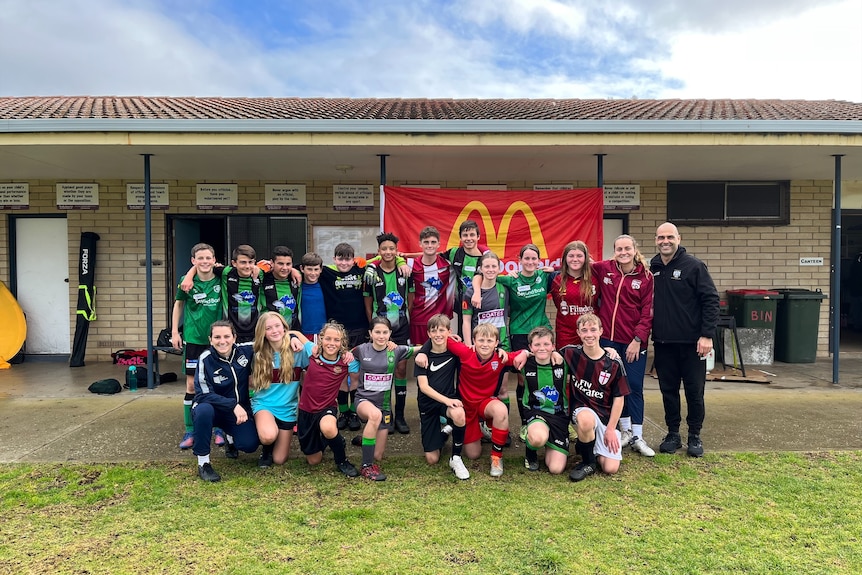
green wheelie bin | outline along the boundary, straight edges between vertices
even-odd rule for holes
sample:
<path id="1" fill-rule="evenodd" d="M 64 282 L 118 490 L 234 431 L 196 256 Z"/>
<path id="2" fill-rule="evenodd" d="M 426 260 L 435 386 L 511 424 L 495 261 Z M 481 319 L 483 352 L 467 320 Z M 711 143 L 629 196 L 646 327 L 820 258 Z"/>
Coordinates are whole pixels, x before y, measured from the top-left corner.
<path id="1" fill-rule="evenodd" d="M 815 291 L 797 288 L 785 288 L 775 290 L 784 296 L 778 302 L 776 318 L 775 349 L 775 360 L 787 363 L 814 363 L 816 358 L 821 301 L 827 297 L 819 290 Z"/>

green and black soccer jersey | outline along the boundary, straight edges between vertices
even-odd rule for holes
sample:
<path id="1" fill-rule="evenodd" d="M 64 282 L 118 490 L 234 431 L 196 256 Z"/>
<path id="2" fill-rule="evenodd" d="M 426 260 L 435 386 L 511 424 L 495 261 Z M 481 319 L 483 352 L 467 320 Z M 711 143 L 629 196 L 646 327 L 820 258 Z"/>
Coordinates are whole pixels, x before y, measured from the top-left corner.
<path id="1" fill-rule="evenodd" d="M 300 304 L 300 287 L 293 283 L 289 277 L 284 280 L 276 279 L 271 271 L 263 275 L 262 284 L 263 297 L 261 302 L 266 310 L 278 312 L 293 330 L 298 326 L 298 312 Z"/>
<path id="2" fill-rule="evenodd" d="M 458 305 L 466 289 L 472 286 L 472 279 L 478 269 L 478 261 L 481 255 L 475 256 L 467 254 L 461 246 L 452 248 L 442 253 L 442 256 L 452 264 L 455 270 L 456 286 L 456 310 L 460 309 Z"/>
<path id="3" fill-rule="evenodd" d="M 232 322 L 236 329 L 238 336 L 246 336 L 253 335 L 259 313 L 261 282 L 260 275 L 252 277 L 240 277 L 236 269 L 227 265 L 221 272 L 223 304 L 225 317 Z"/>
<path id="4" fill-rule="evenodd" d="M 404 328 L 408 325 L 407 302 L 407 294 L 414 291 L 412 279 L 401 276 L 397 268 L 388 273 L 377 266 L 368 265 L 363 280 L 363 295 L 372 297 L 372 316 L 381 316 L 389 319 L 393 331 L 399 328 Z"/>
<path id="5" fill-rule="evenodd" d="M 551 280 L 553 276 L 538 269 L 532 276 L 525 276 L 520 273 L 515 276 L 498 276 L 497 283 L 507 288 L 509 293 L 509 307 L 510 315 L 509 334 L 528 334 L 533 328 L 543 326 L 551 329 L 551 325 L 545 311 L 546 300 Z"/>
<path id="6" fill-rule="evenodd" d="M 210 326 L 213 322 L 222 319 L 223 310 L 221 296 L 222 288 L 220 278 L 214 277 L 209 280 L 201 280 L 195 275 L 192 288 L 187 293 L 178 287 L 175 299 L 183 302 L 183 338 L 186 342 L 198 345 L 209 345 Z"/>
<path id="7" fill-rule="evenodd" d="M 564 365 L 541 365 L 537 363 L 535 357 L 530 356 L 521 371 L 525 379 L 524 394 L 521 400 L 524 407 L 528 409 L 540 411 L 549 414 L 567 416 L 568 410 L 567 386 L 568 382 L 568 368 Z"/>

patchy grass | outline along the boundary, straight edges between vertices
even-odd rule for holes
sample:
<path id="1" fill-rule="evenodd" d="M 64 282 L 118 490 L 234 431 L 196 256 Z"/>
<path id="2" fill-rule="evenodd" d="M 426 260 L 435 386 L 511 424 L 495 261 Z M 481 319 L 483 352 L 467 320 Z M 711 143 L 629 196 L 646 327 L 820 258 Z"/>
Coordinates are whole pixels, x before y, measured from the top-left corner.
<path id="1" fill-rule="evenodd" d="M 198 481 L 193 465 L 174 463 L 95 465 L 0 465 L 0 573 L 460 573 L 853 573 L 862 571 L 862 497 L 862 452 L 710 454 L 700 460 L 660 454 L 653 460 L 630 456 L 617 477 L 595 476 L 579 484 L 543 473 L 527 473 L 515 453 L 506 459 L 506 473 L 499 481 L 488 477 L 485 458 L 469 465 L 473 478 L 458 482 L 444 464 L 429 468 L 419 457 L 398 456 L 386 460 L 384 468 L 390 480 L 380 483 L 345 479 L 328 461 L 314 470 L 295 458 L 279 469 L 258 470 L 253 458 L 213 463 L 224 479 L 218 485 Z"/>

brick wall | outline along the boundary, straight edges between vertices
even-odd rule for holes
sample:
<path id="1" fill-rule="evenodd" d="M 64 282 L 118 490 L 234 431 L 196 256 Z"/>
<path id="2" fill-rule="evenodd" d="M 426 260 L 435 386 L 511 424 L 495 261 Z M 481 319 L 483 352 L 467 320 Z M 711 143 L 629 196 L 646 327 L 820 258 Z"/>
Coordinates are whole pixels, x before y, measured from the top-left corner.
<path id="1" fill-rule="evenodd" d="M 748 287 L 801 287 L 829 291 L 829 275 L 832 192 L 832 181 L 794 181 L 791 185 L 791 221 L 789 226 L 701 227 L 681 227 L 682 246 L 707 263 L 720 292 L 730 289 Z M 97 296 L 98 320 L 91 325 L 87 355 L 88 360 L 106 360 L 112 349 L 122 346 L 139 348 L 145 346 L 145 268 L 139 263 L 144 257 L 144 213 L 126 209 L 126 181 L 103 179 L 100 183 L 100 209 L 93 211 L 68 211 L 70 278 L 77 277 L 77 253 L 81 231 L 94 231 L 102 237 L 98 245 Z M 170 187 L 170 209 L 153 213 L 153 257 L 165 263 L 153 268 L 153 293 L 154 327 L 156 332 L 164 326 L 171 302 L 166 301 L 167 271 L 172 264 L 166 254 L 166 214 L 196 214 L 195 199 L 196 181 L 167 181 Z M 656 226 L 665 220 L 666 206 L 665 195 L 666 183 L 662 181 L 608 183 L 639 183 L 641 187 L 641 209 L 629 212 L 629 233 L 638 240 L 645 256 L 650 257 L 655 253 L 653 238 Z M 307 187 L 309 237 L 313 225 L 347 225 L 376 226 L 379 220 L 379 197 L 372 212 L 333 212 L 331 185 L 341 182 L 309 181 Z M 264 181 L 239 181 L 239 209 L 234 213 L 275 215 L 264 209 Z M 22 213 L 30 215 L 56 213 L 54 181 L 30 181 L 31 209 Z M 9 213 L 0 215 L 0 280 L 9 281 Z M 828 301 L 824 301 L 821 311 L 818 354 L 827 355 L 828 327 Z M 73 337 L 77 294 L 74 282 L 70 282 L 69 302 Z M 799 267 L 799 257 L 824 257 L 825 266 Z M 534 181 L 507 182 L 509 189 L 531 189 Z M 442 187 L 463 188 L 474 182 L 440 181 Z M 584 181 L 571 183 L 578 187 L 593 187 L 595 182 Z M 377 184 L 350 180 L 350 184 Z M 401 186 L 408 182 L 392 182 Z"/>

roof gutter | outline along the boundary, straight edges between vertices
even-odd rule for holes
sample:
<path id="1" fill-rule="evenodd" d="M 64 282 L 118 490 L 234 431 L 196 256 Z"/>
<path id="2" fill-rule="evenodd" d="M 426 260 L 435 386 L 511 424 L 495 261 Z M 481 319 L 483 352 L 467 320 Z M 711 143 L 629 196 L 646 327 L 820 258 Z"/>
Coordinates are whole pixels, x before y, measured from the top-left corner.
<path id="1" fill-rule="evenodd" d="M 419 134 L 442 133 L 671 133 L 841 134 L 856 135 L 862 134 L 862 120 L 409 120 L 383 119 L 379 120 L 235 119 L 159 119 L 61 118 L 57 119 L 42 119 L 0 120 L 0 133 L 141 132 L 162 133 L 415 133 Z"/>

